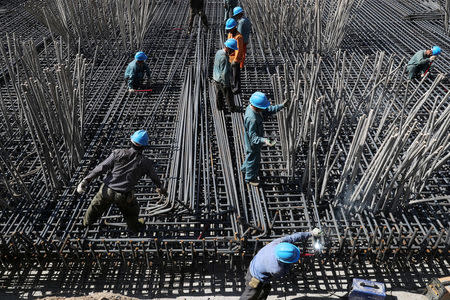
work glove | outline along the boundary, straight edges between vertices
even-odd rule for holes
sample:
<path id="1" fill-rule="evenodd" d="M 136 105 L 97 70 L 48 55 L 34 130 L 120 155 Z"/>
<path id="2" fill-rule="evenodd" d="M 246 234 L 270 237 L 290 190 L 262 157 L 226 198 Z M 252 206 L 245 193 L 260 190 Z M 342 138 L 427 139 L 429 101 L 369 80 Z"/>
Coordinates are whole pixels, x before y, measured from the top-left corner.
<path id="1" fill-rule="evenodd" d="M 267 146 L 272 147 L 276 144 L 276 141 L 270 141 L 270 140 L 266 138 L 264 141 L 264 142 Z"/>
<path id="2" fill-rule="evenodd" d="M 433 61 L 438 57 L 436 56 L 431 56 L 430 59 L 432 61 Z"/>
<path id="3" fill-rule="evenodd" d="M 131 92 L 135 92 L 135 89 L 130 89 L 127 91 Z"/>
<path id="4" fill-rule="evenodd" d="M 80 194 L 87 192 L 86 191 L 87 186 L 89 182 L 85 179 L 83 179 L 79 184 L 77 187 L 77 192 Z"/>
<path id="5" fill-rule="evenodd" d="M 323 235 L 323 231 L 322 230 L 318 228 L 314 228 L 311 233 L 313 237 L 323 236 L 321 235 Z"/>
<path id="6" fill-rule="evenodd" d="M 161 188 L 156 188 L 156 192 L 160 195 L 158 196 L 167 196 L 167 190 L 163 187 L 159 187 Z"/>

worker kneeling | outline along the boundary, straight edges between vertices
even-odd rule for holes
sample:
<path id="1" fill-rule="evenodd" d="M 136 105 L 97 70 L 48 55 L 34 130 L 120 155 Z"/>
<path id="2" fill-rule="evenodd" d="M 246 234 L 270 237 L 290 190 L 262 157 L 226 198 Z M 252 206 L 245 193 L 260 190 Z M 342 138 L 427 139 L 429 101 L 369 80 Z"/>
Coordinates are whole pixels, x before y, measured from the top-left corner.
<path id="1" fill-rule="evenodd" d="M 101 163 L 86 177 L 82 181 L 77 188 L 77 192 L 81 194 L 85 192 L 88 184 L 93 180 L 104 173 L 108 172 L 99 190 L 91 202 L 84 217 L 83 224 L 85 227 L 91 225 L 98 220 L 107 209 L 114 203 L 118 206 L 125 219 L 129 229 L 134 232 L 138 231 L 144 228 L 144 219 L 138 219 L 139 211 L 139 206 L 134 195 L 133 189 L 141 177 L 148 175 L 158 188 L 155 190 L 161 195 L 167 195 L 166 191 L 154 170 L 153 163 L 141 153 L 146 145 L 147 147 L 149 138 L 146 130 L 138 130 L 131 137 L 131 147 L 127 149 L 115 149 L 108 158 Z"/>
<path id="2" fill-rule="evenodd" d="M 300 250 L 293 243 L 305 240 L 312 236 L 317 237 L 322 235 L 322 231 L 316 227 L 312 232 L 303 232 L 295 233 L 291 235 L 276 239 L 261 249 L 252 260 L 246 275 L 246 280 L 245 289 L 239 300 L 263 300 L 267 298 L 271 289 L 270 280 L 276 278 L 280 278 L 288 273 L 293 263 L 298 262 L 300 257 Z"/>
<path id="3" fill-rule="evenodd" d="M 145 61 L 149 57 L 143 52 L 137 52 L 133 61 L 129 63 L 126 69 L 124 78 L 127 83 L 129 91 L 132 92 L 142 87 L 142 81 L 146 72 L 148 79 L 150 79 L 150 70 L 148 66 Z"/>
<path id="4" fill-rule="evenodd" d="M 407 65 L 408 77 L 410 79 L 415 79 L 415 78 L 419 79 L 424 76 L 437 56 L 441 54 L 441 48 L 438 46 L 433 46 L 432 49 L 426 50 L 421 50 L 414 54 L 414 55 L 410 60 Z"/>
<path id="5" fill-rule="evenodd" d="M 259 186 L 258 175 L 261 157 L 261 148 L 263 144 L 270 146 L 274 146 L 275 142 L 263 137 L 264 133 L 263 117 L 273 114 L 281 110 L 287 105 L 289 100 L 287 100 L 281 104 L 272 106 L 264 93 L 260 92 L 254 92 L 250 98 L 250 104 L 246 109 L 244 117 L 244 124 L 245 132 L 244 136 L 245 140 L 246 157 L 240 171 L 245 172 L 245 181 L 254 186 Z"/>

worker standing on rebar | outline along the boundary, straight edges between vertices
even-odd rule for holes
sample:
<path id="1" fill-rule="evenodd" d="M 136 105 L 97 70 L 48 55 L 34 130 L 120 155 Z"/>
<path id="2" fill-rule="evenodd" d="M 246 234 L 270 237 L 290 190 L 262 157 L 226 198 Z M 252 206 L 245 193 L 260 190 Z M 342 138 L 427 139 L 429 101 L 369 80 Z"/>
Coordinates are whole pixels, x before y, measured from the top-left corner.
<path id="1" fill-rule="evenodd" d="M 147 74 L 148 79 L 150 79 L 150 70 L 148 66 L 145 62 L 148 58 L 146 54 L 140 51 L 135 54 L 135 59 L 129 63 L 126 69 L 124 78 L 128 85 L 129 92 L 133 92 L 137 89 L 141 88 L 144 75 Z"/>
<path id="2" fill-rule="evenodd" d="M 232 16 L 233 10 L 238 4 L 238 0 L 224 0 L 225 15 L 224 20 L 225 21 Z"/>
<path id="3" fill-rule="evenodd" d="M 270 102 L 265 94 L 261 92 L 254 92 L 250 98 L 250 103 L 246 109 L 244 118 L 246 158 L 240 170 L 245 173 L 245 181 L 250 184 L 257 187 L 260 183 L 258 179 L 257 179 L 260 166 L 261 154 L 261 148 L 263 144 L 271 147 L 275 145 L 276 142 L 263 137 L 264 133 L 263 117 L 273 114 L 279 111 L 283 108 L 288 105 L 289 100 L 287 100 L 281 104 L 277 105 L 271 106 Z"/>
<path id="4" fill-rule="evenodd" d="M 298 262 L 301 254 L 299 248 L 292 244 L 294 243 L 304 241 L 312 236 L 317 237 L 322 235 L 322 231 L 316 227 L 312 232 L 300 232 L 274 240 L 262 248 L 255 256 L 252 260 L 249 267 L 245 278 L 246 280 L 245 289 L 239 300 L 263 300 L 267 298 L 271 289 L 270 280 L 283 277 L 285 275 L 290 271 L 292 264 Z"/>
<path id="5" fill-rule="evenodd" d="M 228 33 L 228 39 L 235 39 L 237 42 L 237 49 L 234 53 L 230 55 L 230 60 L 232 71 L 233 76 L 232 89 L 233 94 L 239 94 L 241 91 L 241 70 L 240 70 L 243 66 L 243 61 L 245 56 L 244 47 L 244 41 L 243 37 L 237 30 L 237 22 L 232 18 L 227 20 L 225 28 Z"/>
<path id="6" fill-rule="evenodd" d="M 433 62 L 437 57 L 437 56 L 441 54 L 441 48 L 438 46 L 433 46 L 432 49 L 425 50 L 421 50 L 415 53 L 408 63 L 407 67 L 408 73 L 408 78 L 413 79 L 423 77 L 430 67 Z"/>
<path id="7" fill-rule="evenodd" d="M 144 219 L 138 219 L 139 211 L 139 206 L 133 191 L 135 186 L 141 177 L 148 175 L 158 188 L 156 190 L 159 195 L 167 195 L 166 191 L 154 170 L 153 163 L 141 153 L 146 145 L 147 147 L 149 138 L 146 130 L 138 130 L 130 137 L 131 143 L 131 147 L 127 149 L 120 149 L 114 150 L 108 158 L 101 163 L 85 177 L 77 187 L 77 192 L 81 194 L 85 192 L 88 184 L 101 175 L 107 173 L 102 185 L 90 204 L 84 217 L 83 226 L 89 226 L 98 220 L 105 211 L 109 208 L 111 204 L 115 203 L 122 213 L 130 230 L 134 232 L 138 231 L 144 228 Z"/>
<path id="8" fill-rule="evenodd" d="M 224 44 L 225 47 L 222 49 L 217 51 L 215 57 L 213 71 L 213 77 L 215 89 L 215 93 L 217 104 L 219 111 L 224 109 L 223 97 L 225 99 L 231 111 L 235 111 L 235 108 L 232 90 L 231 89 L 230 76 L 231 78 L 231 65 L 229 60 L 230 56 L 237 50 L 237 41 L 234 39 L 228 39 Z"/>
<path id="9" fill-rule="evenodd" d="M 193 22 L 196 15 L 199 15 L 205 28 L 208 29 L 208 23 L 207 18 L 204 11 L 204 0 L 190 0 L 190 17 L 189 21 L 188 34 L 190 34 L 192 29 Z"/>
<path id="10" fill-rule="evenodd" d="M 244 12 L 242 8 L 240 7 L 235 7 L 233 11 L 233 17 L 237 22 L 238 23 L 237 30 L 243 37 L 244 44 L 243 51 L 243 57 L 241 63 L 241 70 L 244 66 L 244 63 L 247 51 L 247 46 L 249 42 L 252 28 L 252 25 L 250 21 L 245 17 L 244 16 Z"/>

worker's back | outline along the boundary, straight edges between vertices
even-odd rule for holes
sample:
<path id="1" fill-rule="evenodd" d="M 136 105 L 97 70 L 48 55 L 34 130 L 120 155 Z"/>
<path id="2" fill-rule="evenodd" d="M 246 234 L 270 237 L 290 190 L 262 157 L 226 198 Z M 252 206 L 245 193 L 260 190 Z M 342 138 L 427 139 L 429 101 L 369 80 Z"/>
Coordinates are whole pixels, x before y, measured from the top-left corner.
<path id="1" fill-rule="evenodd" d="M 273 277 L 282 277 L 290 270 L 291 264 L 283 263 L 277 260 L 275 248 L 278 244 L 282 242 L 282 238 L 278 238 L 262 248 L 254 257 L 250 264 L 250 272 L 252 276 L 256 278 L 262 282 L 267 282 Z"/>

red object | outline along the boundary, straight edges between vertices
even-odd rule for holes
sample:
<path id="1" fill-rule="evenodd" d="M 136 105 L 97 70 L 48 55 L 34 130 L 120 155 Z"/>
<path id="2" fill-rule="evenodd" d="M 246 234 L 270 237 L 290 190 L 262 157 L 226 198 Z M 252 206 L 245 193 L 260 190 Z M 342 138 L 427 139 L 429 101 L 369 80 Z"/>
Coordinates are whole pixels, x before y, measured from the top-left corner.
<path id="1" fill-rule="evenodd" d="M 425 76 L 429 70 L 433 62 L 434 61 L 431 61 L 429 66 L 426 71 L 425 71 L 423 75 Z"/>
<path id="2" fill-rule="evenodd" d="M 149 92 L 153 90 L 151 89 L 143 89 L 139 90 L 135 90 L 135 92 Z"/>
<path id="3" fill-rule="evenodd" d="M 299 256 L 304 257 L 310 257 L 315 255 L 311 253 L 310 253 L 303 253 Z"/>

